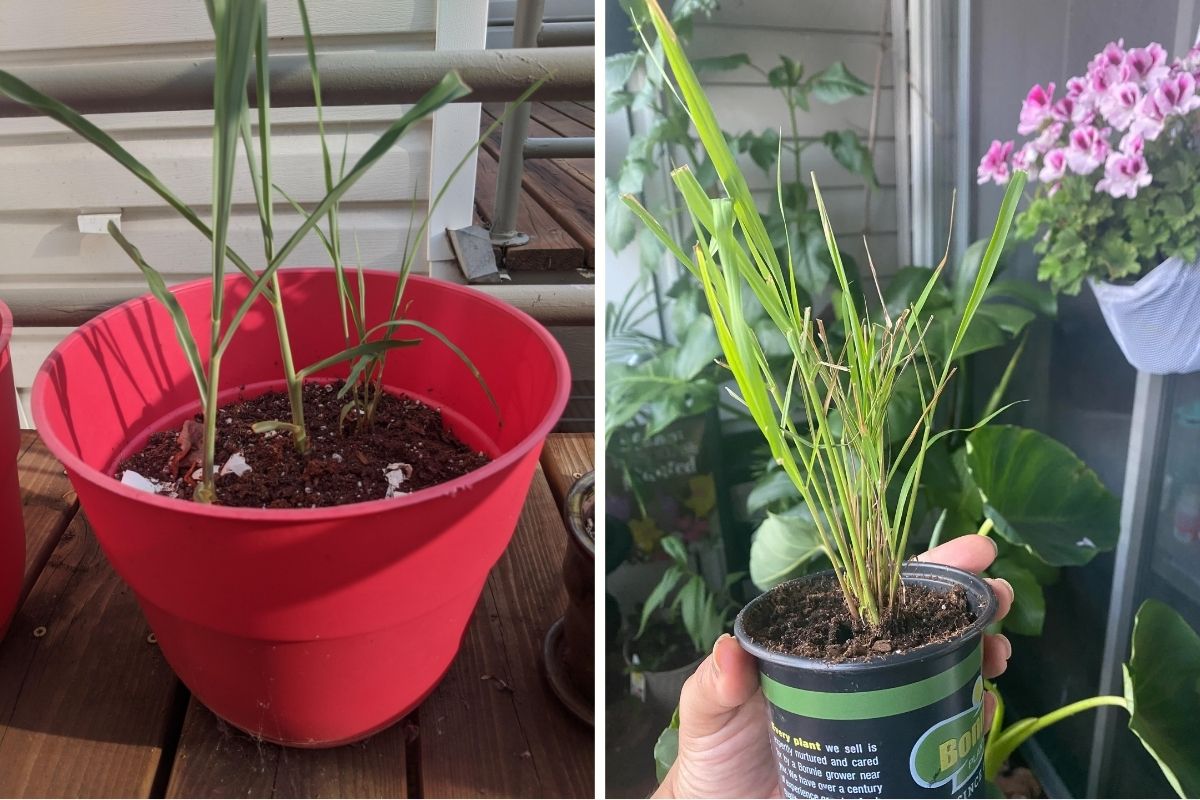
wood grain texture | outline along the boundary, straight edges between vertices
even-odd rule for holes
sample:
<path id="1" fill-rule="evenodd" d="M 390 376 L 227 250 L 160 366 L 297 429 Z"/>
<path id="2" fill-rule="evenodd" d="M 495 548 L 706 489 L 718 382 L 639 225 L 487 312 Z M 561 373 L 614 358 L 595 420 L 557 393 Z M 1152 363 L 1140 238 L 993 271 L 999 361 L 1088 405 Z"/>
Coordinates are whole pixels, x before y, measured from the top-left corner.
<path id="1" fill-rule="evenodd" d="M 591 433 L 565 433 L 547 438 L 540 460 L 546 478 L 558 508 L 562 510 L 568 490 L 578 477 L 593 469 L 595 460 L 595 436 Z"/>
<path id="2" fill-rule="evenodd" d="M 522 177 L 522 202 L 525 195 L 548 214 L 584 251 L 587 267 L 594 265 L 595 238 L 595 194 L 594 183 L 590 188 L 574 176 L 577 168 L 565 166 L 559 159 L 530 159 L 525 161 Z M 501 147 L 499 134 L 493 134 L 480 148 L 498 160 Z M 537 124 L 531 123 L 529 135 L 538 135 Z M 519 252 L 518 248 L 509 252 L 514 256 Z M 535 110 L 542 104 L 535 104 Z"/>
<path id="3" fill-rule="evenodd" d="M 428 797 L 591 797 L 594 793 L 593 730 L 569 714 L 553 694 L 540 671 L 542 640 L 551 623 L 560 616 L 566 601 L 560 571 L 567 536 L 544 474 L 538 469 L 511 545 L 490 575 L 460 653 L 445 680 L 421 708 L 420 752 L 423 793 Z"/>
<path id="4" fill-rule="evenodd" d="M 150 631 L 137 608 L 134 596 L 109 567 L 83 515 L 78 513 L 68 528 L 0 646 L 0 796 L 149 797 L 172 730 L 170 713 L 179 685 L 156 646 L 148 641 Z"/>
<path id="5" fill-rule="evenodd" d="M 583 246 L 541 205 L 526 190 L 519 195 L 517 228 L 530 235 L 530 243 L 519 247 L 509 248 L 506 265 L 512 270 L 567 271 L 580 269 L 588 263 Z M 477 161 L 477 179 L 475 201 L 477 216 L 487 225 L 494 217 L 496 198 L 496 185 L 498 174 L 496 151 L 481 147 Z"/>
<path id="6" fill-rule="evenodd" d="M 405 720 L 364 742 L 325 750 L 305 750 L 291 749 L 259 741 L 221 721 L 193 697 L 190 701 L 166 792 L 167 797 L 220 797 L 291 798 L 346 797 L 381 798 L 407 796 L 406 742 L 412 728 Z"/>
<path id="7" fill-rule="evenodd" d="M 33 431 L 23 437 L 21 455 L 18 462 L 26 540 L 26 566 L 22 595 L 28 594 L 78 509 L 78 499 L 62 467 Z"/>

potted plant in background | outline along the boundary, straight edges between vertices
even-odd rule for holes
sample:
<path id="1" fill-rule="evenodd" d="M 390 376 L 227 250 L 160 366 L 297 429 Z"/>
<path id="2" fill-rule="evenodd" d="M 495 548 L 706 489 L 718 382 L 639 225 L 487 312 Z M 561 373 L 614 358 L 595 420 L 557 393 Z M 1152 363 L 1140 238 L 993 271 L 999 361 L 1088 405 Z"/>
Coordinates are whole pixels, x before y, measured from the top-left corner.
<path id="1" fill-rule="evenodd" d="M 23 582 L 26 551 L 23 512 L 17 468 L 17 460 L 20 448 L 20 430 L 10 348 L 13 320 L 8 307 L 0 300 L 0 639 L 4 634 L 19 601 Z"/>
<path id="2" fill-rule="evenodd" d="M 733 600 L 729 590 L 744 576 L 740 573 L 730 573 L 716 589 L 694 566 L 688 544 L 675 534 L 661 538 L 660 545 L 670 559 L 670 564 L 643 604 L 636 632 L 625 642 L 624 652 L 635 693 L 654 712 L 667 713 L 676 706 L 684 681 L 690 676 L 721 634 L 727 632 L 740 605 Z"/>
<path id="3" fill-rule="evenodd" d="M 1059 97 L 1054 83 L 1032 87 L 1023 103 L 1017 131 L 1028 139 L 1014 152 L 1014 141 L 994 141 L 978 166 L 978 182 L 1006 183 L 1011 169 L 1025 170 L 1040 183 L 1027 208 L 1016 220 L 1017 238 L 1040 237 L 1034 249 L 1041 257 L 1038 273 L 1055 290 L 1076 294 L 1086 279 L 1092 288 L 1110 330 L 1131 366 L 1156 374 L 1185 373 L 1200 369 L 1200 325 L 1192 311 L 1200 301 L 1200 197 L 1195 190 L 1200 176 L 1200 99 L 1196 92 L 1200 49 L 1172 61 L 1159 43 L 1125 49 L 1123 40 L 1110 43 L 1090 61 L 1086 74 L 1070 78 Z"/>
<path id="4" fill-rule="evenodd" d="M 726 196 L 711 200 L 685 165 L 672 174 L 694 225 L 694 245 L 681 245 L 633 198 L 625 197 L 629 207 L 703 286 L 726 362 L 752 418 L 810 509 L 833 571 L 782 585 L 752 601 L 739 615 L 734 632 L 759 661 L 771 714 L 782 786 L 793 797 L 822 790 L 820 780 L 859 789 L 858 771 L 846 773 L 826 754 L 817 781 L 799 769 L 811 753 L 835 742 L 878 768 L 870 783 L 883 795 L 973 793 L 980 785 L 982 764 L 982 633 L 996 614 L 996 597 L 979 577 L 943 567 L 903 565 L 925 454 L 945 434 L 933 434 L 934 415 L 952 370 L 953 360 L 995 270 L 1024 180 L 1021 175 L 1011 183 L 997 223 L 939 369 L 924 369 L 915 354 L 928 352 L 927 333 L 932 323 L 922 308 L 941 270 L 931 275 L 917 301 L 881 325 L 864 318 L 841 259 L 815 179 L 813 189 L 839 291 L 835 305 L 848 333 L 844 342 L 831 344 L 822 321 L 800 299 L 792 261 L 780 262 L 743 176 L 668 20 L 655 2 L 648 3 L 650 17 L 688 113 L 719 176 Z M 777 381 L 756 330 L 745 322 L 743 296 L 754 295 L 791 351 L 791 367 L 786 381 Z M 899 381 L 910 369 L 919 390 L 916 417 L 899 447 L 888 447 L 889 406 Z M 950 730 L 965 743 L 953 760 L 925 762 L 931 733 Z M 910 758 L 919 758 L 921 769 L 909 769 Z"/>
<path id="5" fill-rule="evenodd" d="M 337 201 L 409 128 L 470 91 L 453 72 L 414 105 L 337 178 L 321 133 L 327 194 L 286 240 L 275 230 L 271 174 L 266 15 L 263 0 L 231 0 L 209 5 L 216 41 L 213 209 L 211 227 L 120 145 L 86 119 L 2 71 L 0 91 L 63 123 L 125 166 L 212 241 L 212 277 L 171 289 L 116 227 L 108 230 L 142 270 L 153 294 L 111 309 L 70 334 L 47 359 L 33 383 L 33 411 L 40 435 L 64 465 L 105 553 L 135 593 L 168 661 L 195 695 L 220 717 L 263 739 L 299 746 L 328 746 L 362 738 L 400 718 L 431 692 L 455 655 L 487 574 L 511 537 L 545 438 L 564 406 L 570 384 L 564 355 L 551 336 L 528 316 L 479 292 L 409 275 L 429 219 L 418 229 L 398 273 L 357 270 L 352 278 L 335 255 L 332 268 L 279 270 L 298 242 L 327 220 L 324 236 L 338 253 Z M 227 244 L 235 156 L 241 145 L 250 168 L 263 234 L 261 271 Z M 428 462 L 395 456 L 406 440 L 441 455 Z M 318 109 L 320 95 L 311 33 L 302 1 L 301 14 Z M 257 86 L 256 132 L 245 86 L 252 75 Z M 225 275 L 226 260 L 241 274 Z"/>

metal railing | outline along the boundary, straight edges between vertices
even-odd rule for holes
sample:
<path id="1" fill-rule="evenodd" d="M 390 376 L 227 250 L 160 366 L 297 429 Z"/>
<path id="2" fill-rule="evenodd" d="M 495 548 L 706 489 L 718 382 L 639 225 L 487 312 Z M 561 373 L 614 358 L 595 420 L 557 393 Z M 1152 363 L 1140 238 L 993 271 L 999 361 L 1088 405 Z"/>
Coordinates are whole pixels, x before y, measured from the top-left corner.
<path id="1" fill-rule="evenodd" d="M 509 102 L 519 97 L 535 80 L 547 79 L 532 98 L 547 101 L 593 97 L 596 53 L 591 45 L 539 49 L 535 47 L 489 50 L 409 52 L 329 53 L 320 55 L 322 99 L 326 106 L 393 104 L 415 101 L 442 79 L 447 71 L 456 69 L 473 91 L 459 102 Z M 156 59 L 147 61 L 77 65 L 33 65 L 21 68 L 20 77 L 34 87 L 84 113 L 148 112 L 211 109 L 214 66 L 213 59 Z M 82 286 L 65 297 L 61 289 L 12 289 L 4 293 L 18 326 L 76 326 L 139 293 L 113 287 L 94 291 Z M 589 287 L 559 287 L 505 286 L 486 289 L 545 322 L 559 324 L 593 324 L 594 304 Z M 308 64 L 304 56 L 271 56 L 271 102 L 274 107 L 301 107 L 314 105 Z M 34 115 L 26 106 L 0 98 L 0 119 Z M 519 157 L 525 144 L 523 135 L 517 143 Z M 558 147 L 578 148 L 569 141 Z M 254 103 L 254 85 L 248 87 Z"/>

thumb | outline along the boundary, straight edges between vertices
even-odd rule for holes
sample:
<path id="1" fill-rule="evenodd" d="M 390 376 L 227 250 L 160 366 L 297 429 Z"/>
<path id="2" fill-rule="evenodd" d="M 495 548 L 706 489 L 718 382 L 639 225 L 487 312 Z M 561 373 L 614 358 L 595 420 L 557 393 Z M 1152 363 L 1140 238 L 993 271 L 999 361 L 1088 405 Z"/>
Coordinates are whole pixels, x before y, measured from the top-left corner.
<path id="1" fill-rule="evenodd" d="M 685 682 L 680 699 L 680 734 L 692 737 L 703 737 L 719 731 L 739 708 L 750 700 L 758 688 L 758 678 L 753 657 L 743 649 L 735 638 L 724 633 L 715 643 L 713 651 Z"/>

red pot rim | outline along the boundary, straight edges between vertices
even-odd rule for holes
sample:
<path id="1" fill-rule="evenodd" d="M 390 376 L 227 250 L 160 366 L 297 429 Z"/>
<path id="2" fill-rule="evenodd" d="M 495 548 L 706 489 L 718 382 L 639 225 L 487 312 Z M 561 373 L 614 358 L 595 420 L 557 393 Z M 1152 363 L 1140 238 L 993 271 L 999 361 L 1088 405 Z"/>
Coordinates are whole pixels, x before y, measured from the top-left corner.
<path id="1" fill-rule="evenodd" d="M 556 365 L 558 384 L 550 412 L 527 436 L 483 467 L 447 482 L 416 491 L 399 498 L 388 498 L 314 509 L 295 508 L 271 509 L 210 505 L 157 495 L 130 487 L 86 463 L 55 436 L 44 411 L 51 361 L 60 348 L 72 339 L 101 324 L 108 318 L 135 306 L 157 302 L 149 293 L 133 298 L 95 317 L 69 333 L 39 368 L 33 383 L 31 403 L 34 422 L 42 441 L 69 471 L 131 501 L 211 518 L 287 523 L 302 517 L 307 521 L 322 521 L 364 516 L 418 504 L 426 500 L 458 493 L 470 485 L 502 472 L 546 438 L 564 410 L 570 393 L 569 365 L 559 343 L 545 328 L 528 314 L 481 291 L 425 276 L 411 275 L 409 281 L 433 284 L 439 289 L 491 305 L 520 319 L 547 346 Z M 11 318 L 6 307 L 0 302 L 0 317 L 3 321 L 0 345 L 5 344 L 11 327 Z M 211 282 L 211 278 L 202 278 L 173 286 L 172 292 Z M 288 273 L 332 270 L 328 267 L 288 267 Z M 365 274 L 393 276 L 397 273 L 383 270 L 363 270 Z M 247 279 L 239 274 L 225 277 L 226 284 Z"/>
<path id="2" fill-rule="evenodd" d="M 4 302 L 0 299 L 0 352 L 4 351 L 10 344 L 13 327 L 13 318 L 10 310 Z"/>

